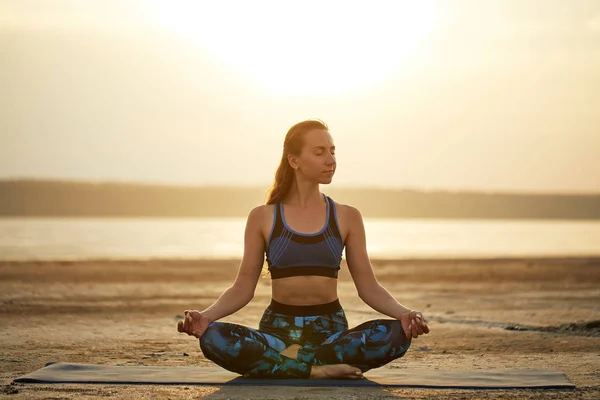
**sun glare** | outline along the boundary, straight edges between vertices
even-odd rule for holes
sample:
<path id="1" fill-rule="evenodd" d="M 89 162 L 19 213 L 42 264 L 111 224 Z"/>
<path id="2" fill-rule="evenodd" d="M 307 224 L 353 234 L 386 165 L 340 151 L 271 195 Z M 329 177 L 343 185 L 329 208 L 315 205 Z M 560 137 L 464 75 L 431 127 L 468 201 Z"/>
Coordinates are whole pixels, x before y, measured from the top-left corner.
<path id="1" fill-rule="evenodd" d="M 308 1 L 190 1 L 162 1 L 154 3 L 156 18 L 163 27 L 192 41 L 247 76 L 257 81 L 268 90 L 291 95 L 316 94 L 336 94 L 370 87 L 401 67 L 403 60 L 412 53 L 431 29 L 435 18 L 435 7 L 431 1 Z"/>

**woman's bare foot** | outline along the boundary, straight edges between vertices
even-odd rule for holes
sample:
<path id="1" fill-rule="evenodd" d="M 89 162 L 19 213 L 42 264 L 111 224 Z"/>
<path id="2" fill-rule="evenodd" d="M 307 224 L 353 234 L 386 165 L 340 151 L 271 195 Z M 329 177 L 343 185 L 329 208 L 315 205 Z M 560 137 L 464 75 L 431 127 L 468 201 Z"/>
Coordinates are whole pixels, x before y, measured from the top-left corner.
<path id="1" fill-rule="evenodd" d="M 297 359 L 297 353 L 301 346 L 298 344 L 293 344 L 280 352 L 280 354 L 293 359 Z"/>
<path id="2" fill-rule="evenodd" d="M 347 364 L 330 364 L 332 365 L 316 366 L 312 366 L 311 370 L 310 379 L 360 379 L 363 377 L 362 372 L 360 369 Z"/>
<path id="3" fill-rule="evenodd" d="M 362 379 L 362 372 L 360 369 L 347 364 L 330 364 L 332 365 L 316 366 L 312 366 L 310 377 L 312 379 Z M 297 359 L 297 354 L 301 346 L 297 344 L 293 344 L 279 353 L 282 355 L 293 359 Z"/>

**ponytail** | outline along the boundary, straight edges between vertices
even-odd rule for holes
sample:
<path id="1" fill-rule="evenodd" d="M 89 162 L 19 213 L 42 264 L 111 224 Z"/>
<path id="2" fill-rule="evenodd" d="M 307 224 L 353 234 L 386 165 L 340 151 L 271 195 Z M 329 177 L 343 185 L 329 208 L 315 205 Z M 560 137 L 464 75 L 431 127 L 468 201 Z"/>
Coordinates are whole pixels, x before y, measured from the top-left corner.
<path id="1" fill-rule="evenodd" d="M 285 197 L 289 191 L 291 187 L 294 180 L 294 171 L 288 161 L 285 155 L 282 158 L 275 175 L 275 181 L 272 187 L 269 192 L 268 197 L 267 204 L 275 204 L 281 202 Z"/>
<path id="2" fill-rule="evenodd" d="M 286 135 L 284 142 L 282 158 L 275 174 L 275 179 L 273 184 L 267 195 L 267 204 L 275 204 L 284 200 L 293 184 L 295 177 L 295 173 L 288 160 L 288 154 L 300 155 L 303 144 L 303 137 L 306 132 L 315 129 L 321 129 L 328 130 L 327 126 L 323 121 L 317 120 L 307 120 L 296 124 L 290 128 Z"/>

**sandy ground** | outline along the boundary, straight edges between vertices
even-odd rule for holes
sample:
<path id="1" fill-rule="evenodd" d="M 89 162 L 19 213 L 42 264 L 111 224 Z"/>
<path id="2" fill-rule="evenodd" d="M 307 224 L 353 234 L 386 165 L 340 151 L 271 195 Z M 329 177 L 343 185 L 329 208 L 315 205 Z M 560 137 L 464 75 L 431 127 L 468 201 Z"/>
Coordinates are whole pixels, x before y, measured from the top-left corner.
<path id="1" fill-rule="evenodd" d="M 121 365 L 208 365 L 195 339 L 175 332 L 176 321 L 187 307 L 201 309 L 214 301 L 235 277 L 238 261 L 175 260 L 58 262 L 0 262 L 0 397 L 15 399 L 183 398 L 226 399 L 321 399 L 325 398 L 360 399 L 600 399 L 600 259 L 573 258 L 569 259 L 473 260 L 373 260 L 378 278 L 404 305 L 424 311 L 432 333 L 415 340 L 407 355 L 383 368 L 465 369 L 546 368 L 563 371 L 578 388 L 573 390 L 464 390 L 420 389 L 245 387 L 121 385 L 66 385 L 10 384 L 14 378 L 40 368 L 50 361 L 59 361 Z M 347 273 L 341 275 L 339 293 L 351 326 L 380 315 L 361 302 Z M 254 299 L 245 309 L 225 319 L 255 327 L 270 296 L 270 280 L 261 279 Z"/>

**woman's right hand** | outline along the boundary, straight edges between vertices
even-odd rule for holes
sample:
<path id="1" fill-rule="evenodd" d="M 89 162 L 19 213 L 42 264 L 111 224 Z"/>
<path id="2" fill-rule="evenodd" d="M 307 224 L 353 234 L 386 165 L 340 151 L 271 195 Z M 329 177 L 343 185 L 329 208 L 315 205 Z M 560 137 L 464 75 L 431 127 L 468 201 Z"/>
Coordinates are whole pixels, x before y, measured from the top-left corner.
<path id="1" fill-rule="evenodd" d="M 196 310 L 185 310 L 185 316 L 183 321 L 178 321 L 177 330 L 181 333 L 186 333 L 199 339 L 206 330 L 211 321 L 205 316 L 200 312 Z"/>
<path id="2" fill-rule="evenodd" d="M 407 338 L 416 338 L 421 335 L 429 333 L 429 328 L 425 321 L 423 316 L 421 312 L 414 310 L 409 310 L 411 311 L 402 313 L 398 319 L 400 320 L 401 324 Z"/>

